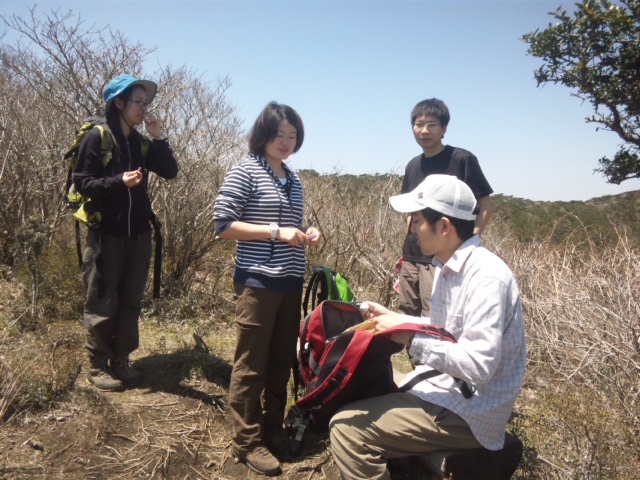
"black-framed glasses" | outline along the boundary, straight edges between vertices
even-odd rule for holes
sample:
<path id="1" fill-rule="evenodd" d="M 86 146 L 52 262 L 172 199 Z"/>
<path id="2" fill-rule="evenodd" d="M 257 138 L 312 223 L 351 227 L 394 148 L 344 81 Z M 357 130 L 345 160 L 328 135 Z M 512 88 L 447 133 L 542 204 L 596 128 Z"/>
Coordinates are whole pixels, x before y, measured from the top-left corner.
<path id="1" fill-rule="evenodd" d="M 127 99 L 128 102 L 135 103 L 138 107 L 143 108 L 141 107 L 148 108 L 150 104 L 151 103 L 146 101 L 138 99 L 134 100 L 135 99 Z"/>
<path id="2" fill-rule="evenodd" d="M 417 131 L 421 131 L 425 128 L 429 131 L 433 131 L 441 127 L 442 126 L 438 123 L 432 122 L 428 123 L 414 123 L 414 127 Z"/>

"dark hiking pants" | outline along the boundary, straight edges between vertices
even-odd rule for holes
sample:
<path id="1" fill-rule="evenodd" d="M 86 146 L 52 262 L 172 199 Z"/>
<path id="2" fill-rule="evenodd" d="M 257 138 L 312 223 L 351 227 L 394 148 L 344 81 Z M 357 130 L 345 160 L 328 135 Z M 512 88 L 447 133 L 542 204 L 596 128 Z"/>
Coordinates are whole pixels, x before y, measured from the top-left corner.
<path id="1" fill-rule="evenodd" d="M 105 360 L 126 356 L 139 347 L 139 335 L 138 324 L 143 296 L 150 267 L 151 249 L 151 232 L 129 237 L 110 236 L 90 230 L 87 237 L 87 246 L 84 253 L 82 269 L 83 280 L 87 289 L 87 296 L 84 308 L 84 322 L 87 333 L 87 348 L 91 357 Z"/>

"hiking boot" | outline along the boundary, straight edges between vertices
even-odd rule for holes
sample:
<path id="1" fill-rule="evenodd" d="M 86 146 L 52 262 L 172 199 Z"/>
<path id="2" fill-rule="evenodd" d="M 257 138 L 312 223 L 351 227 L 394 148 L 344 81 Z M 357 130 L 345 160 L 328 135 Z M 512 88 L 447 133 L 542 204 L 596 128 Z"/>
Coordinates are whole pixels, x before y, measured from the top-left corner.
<path id="1" fill-rule="evenodd" d="M 247 465 L 247 467 L 257 473 L 269 476 L 280 474 L 280 463 L 269 451 L 265 446 L 260 445 L 247 452 L 241 452 L 235 448 L 233 450 L 233 456 Z"/>
<path id="2" fill-rule="evenodd" d="M 139 371 L 134 369 L 130 364 L 128 356 L 126 357 L 119 357 L 112 361 L 112 370 L 114 375 L 121 380 L 125 387 L 130 388 L 134 387 L 140 384 L 142 380 L 142 375 Z"/>
<path id="3" fill-rule="evenodd" d="M 89 384 L 102 391 L 118 391 L 123 389 L 123 382 L 114 376 L 106 361 L 90 360 L 91 365 L 86 379 Z"/>

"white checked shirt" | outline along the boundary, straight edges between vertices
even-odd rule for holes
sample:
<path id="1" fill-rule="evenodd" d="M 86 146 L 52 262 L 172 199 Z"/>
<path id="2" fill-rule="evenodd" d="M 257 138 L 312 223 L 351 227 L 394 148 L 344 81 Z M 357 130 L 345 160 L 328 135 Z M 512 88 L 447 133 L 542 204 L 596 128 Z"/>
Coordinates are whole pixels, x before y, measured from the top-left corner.
<path id="1" fill-rule="evenodd" d="M 410 381 L 416 374 L 433 368 L 445 373 L 422 381 L 408 391 L 426 401 L 451 410 L 467 422 L 479 443 L 491 451 L 503 448 L 505 428 L 523 381 L 526 363 L 526 351 L 524 327 L 520 296 L 513 274 L 501 259 L 481 246 L 479 237 L 475 235 L 460 246 L 444 266 L 434 258 L 434 263 L 441 268 L 431 299 L 431 318 L 422 320 L 447 329 L 458 340 L 457 344 L 423 334 L 416 335 L 408 352 L 423 363 L 407 376 L 403 383 Z M 453 377 L 463 380 L 477 389 L 471 399 L 465 399 Z"/>

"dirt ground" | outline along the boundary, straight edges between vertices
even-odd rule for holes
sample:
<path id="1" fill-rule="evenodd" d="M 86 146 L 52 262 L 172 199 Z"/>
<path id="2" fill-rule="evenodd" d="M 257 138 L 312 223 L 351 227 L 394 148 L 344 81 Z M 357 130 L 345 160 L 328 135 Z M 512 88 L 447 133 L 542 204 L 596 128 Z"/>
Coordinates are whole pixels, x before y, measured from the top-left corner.
<path id="1" fill-rule="evenodd" d="M 231 368 L 229 361 L 231 339 L 224 339 L 233 332 L 218 332 L 210 337 L 212 343 L 223 347 L 219 356 L 207 347 L 207 339 L 197 336 L 202 342 L 189 338 L 188 329 L 161 332 L 157 325 L 142 323 L 141 330 L 143 347 L 132 356 L 133 365 L 143 373 L 144 381 L 139 387 L 118 393 L 102 393 L 85 383 L 86 365 L 81 370 L 70 398 L 51 411 L 28 413 L 0 426 L 0 479 L 129 479 L 136 478 L 217 479 L 260 478 L 243 464 L 236 463 L 231 455 L 231 426 L 227 414 L 226 397 Z M 313 438 L 303 458 L 282 462 L 282 479 L 314 478 L 339 479 L 339 475 L 321 438 Z"/>
<path id="2" fill-rule="evenodd" d="M 191 327 L 169 329 L 154 322 L 141 322 L 142 347 L 132 357 L 133 365 L 143 373 L 144 381 L 139 387 L 119 393 L 102 393 L 85 383 L 86 364 L 82 368 L 70 397 L 50 411 L 29 412 L 0 425 L 0 479 L 241 479 L 262 478 L 231 457 L 231 426 L 227 411 L 226 398 L 231 369 L 230 361 L 233 347 L 233 328 L 227 328 L 204 336 L 194 335 Z M 281 479 L 340 480 L 340 475 L 332 460 L 325 435 L 315 434 L 308 438 L 302 456 L 295 459 L 283 459 Z M 395 479 L 410 478 L 401 469 L 396 467 Z"/>

